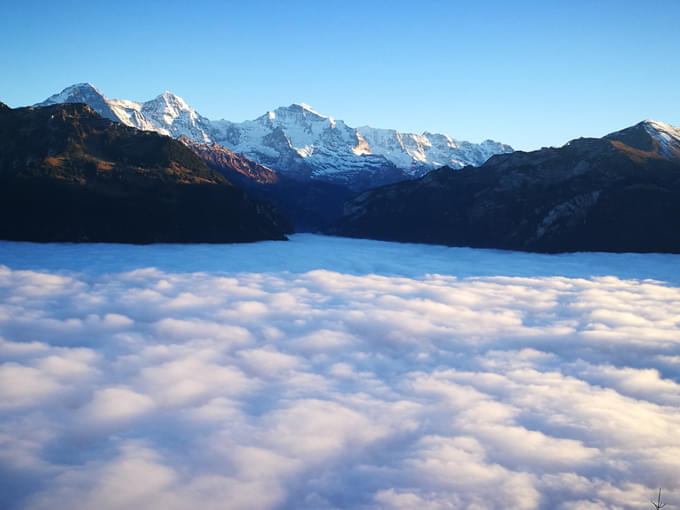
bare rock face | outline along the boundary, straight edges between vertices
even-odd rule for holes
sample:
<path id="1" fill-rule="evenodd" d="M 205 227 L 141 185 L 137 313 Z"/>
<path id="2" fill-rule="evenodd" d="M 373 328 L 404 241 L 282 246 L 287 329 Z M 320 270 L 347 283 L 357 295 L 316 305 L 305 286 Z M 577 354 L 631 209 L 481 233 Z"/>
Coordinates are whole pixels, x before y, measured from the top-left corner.
<path id="1" fill-rule="evenodd" d="M 202 158 L 210 167 L 224 175 L 228 179 L 242 177 L 253 181 L 259 184 L 271 184 L 280 181 L 278 174 L 271 169 L 254 161 L 247 157 L 229 150 L 215 142 L 211 144 L 201 144 L 194 142 L 184 134 L 177 139 Z"/>
<path id="2" fill-rule="evenodd" d="M 457 171 L 445 166 L 417 180 L 399 183 L 364 192 L 345 204 L 344 217 L 328 232 L 341 235 L 389 240 L 547 252 L 584 251 L 680 252 L 680 129 L 655 121 L 646 121 L 599 139 L 576 139 L 561 147 L 493 156 L 479 168 L 469 167 Z"/>

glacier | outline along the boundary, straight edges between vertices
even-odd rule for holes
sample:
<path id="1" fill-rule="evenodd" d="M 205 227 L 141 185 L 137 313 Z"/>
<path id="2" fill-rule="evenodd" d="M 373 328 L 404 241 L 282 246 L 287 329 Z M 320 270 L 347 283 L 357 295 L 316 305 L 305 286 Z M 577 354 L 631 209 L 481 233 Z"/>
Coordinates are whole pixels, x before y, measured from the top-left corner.
<path id="1" fill-rule="evenodd" d="M 288 242 L 267 242 L 244 245 L 168 245 L 44 244 L 0 242 L 0 490 L 4 509 L 117 508 L 297 509 L 512 508 L 518 509 L 643 508 L 660 485 L 669 506 L 679 504 L 680 394 L 680 255 L 583 253 L 549 255 L 296 235 Z"/>

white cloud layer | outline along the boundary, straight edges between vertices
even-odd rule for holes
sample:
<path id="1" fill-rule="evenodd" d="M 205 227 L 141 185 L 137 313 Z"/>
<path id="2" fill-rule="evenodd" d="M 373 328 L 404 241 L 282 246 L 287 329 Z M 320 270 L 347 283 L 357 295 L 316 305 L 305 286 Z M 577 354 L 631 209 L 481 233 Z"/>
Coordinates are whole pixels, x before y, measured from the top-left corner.
<path id="1" fill-rule="evenodd" d="M 286 272 L 278 264 L 272 243 L 220 248 L 227 263 L 224 272 L 206 266 L 205 254 L 216 255 L 215 247 L 40 246 L 5 242 L 0 269 L 0 506 L 4 509 L 335 509 L 535 509 L 643 509 L 660 485 L 670 506 L 680 504 L 680 282 L 668 277 L 679 266 L 680 256 L 581 254 L 559 257 L 300 237 L 283 250 L 310 251 Z M 242 259 L 247 272 L 236 272 L 230 264 Z M 330 253 L 317 265 L 324 241 Z M 54 247 L 59 263 L 46 255 Z M 88 268 L 73 272 L 79 260 Z M 92 256 L 106 257 L 99 267 Z"/>

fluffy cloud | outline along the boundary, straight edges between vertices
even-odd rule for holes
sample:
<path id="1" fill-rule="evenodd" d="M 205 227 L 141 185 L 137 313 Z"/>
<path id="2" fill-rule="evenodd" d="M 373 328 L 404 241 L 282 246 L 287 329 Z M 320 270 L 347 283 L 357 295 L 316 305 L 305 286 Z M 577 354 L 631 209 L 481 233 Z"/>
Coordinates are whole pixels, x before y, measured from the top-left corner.
<path id="1" fill-rule="evenodd" d="M 300 237 L 287 244 L 184 248 L 175 258 L 172 247 L 60 246 L 56 257 L 39 257 L 48 248 L 11 242 L 0 270 L 0 490 L 3 508 L 280 509 L 381 508 L 385 509 L 512 508 L 522 509 L 643 508 L 660 485 L 670 506 L 680 500 L 680 281 L 661 282 L 677 270 L 678 256 L 591 254 L 549 256 Z M 91 269 L 77 273 L 67 263 L 84 259 Z M 32 251 L 33 270 L 20 263 L 26 250 Z M 107 262 L 101 267 L 91 266 L 97 255 Z M 287 256 L 271 257 L 276 249 L 288 250 Z M 121 257 L 104 256 L 119 249 Z"/>

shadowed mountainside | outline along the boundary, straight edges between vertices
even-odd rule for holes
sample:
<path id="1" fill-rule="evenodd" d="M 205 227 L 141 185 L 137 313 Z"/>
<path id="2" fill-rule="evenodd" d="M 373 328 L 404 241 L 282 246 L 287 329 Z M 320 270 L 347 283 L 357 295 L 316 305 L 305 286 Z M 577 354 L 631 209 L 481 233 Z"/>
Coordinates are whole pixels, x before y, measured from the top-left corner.
<path id="1" fill-rule="evenodd" d="M 60 104 L 46 107 L 10 109 L 0 102 L 0 239 L 32 241 L 85 241 L 142 243 L 159 242 L 240 242 L 270 239 L 285 239 L 285 233 L 290 230 L 286 219 L 271 205 L 251 199 L 221 175 L 209 169 L 201 159 L 179 142 L 168 137 L 127 127 L 103 118 L 84 104 Z"/>
<path id="2" fill-rule="evenodd" d="M 244 189 L 252 196 L 272 203 L 291 220 L 296 232 L 316 232 L 321 231 L 337 221 L 342 215 L 344 202 L 354 194 L 350 189 L 339 184 L 316 180 L 299 181 L 288 176 L 276 172 L 268 167 L 259 164 L 244 155 L 235 153 L 216 143 L 208 144 L 197 144 L 182 134 L 178 139 L 202 158 L 209 167 L 223 175 L 231 182 Z"/>
<path id="3" fill-rule="evenodd" d="M 446 167 L 433 171 L 420 179 L 386 186 L 364 192 L 346 203 L 343 218 L 328 232 L 339 235 L 387 240 L 545 252 L 598 251 L 667 252 L 680 253 L 680 129 L 658 122 L 646 121 L 602 138 L 585 138 L 574 140 L 562 147 L 493 156 L 482 166 L 453 171 Z"/>

